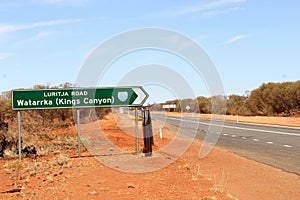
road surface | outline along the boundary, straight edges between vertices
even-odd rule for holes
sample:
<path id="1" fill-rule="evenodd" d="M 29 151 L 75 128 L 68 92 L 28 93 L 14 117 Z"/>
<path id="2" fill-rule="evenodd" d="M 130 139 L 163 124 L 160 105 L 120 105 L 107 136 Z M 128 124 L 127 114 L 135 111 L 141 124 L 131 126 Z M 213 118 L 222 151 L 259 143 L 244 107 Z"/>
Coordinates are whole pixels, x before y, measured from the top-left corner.
<path id="1" fill-rule="evenodd" d="M 188 134 L 196 131 L 196 138 L 202 141 L 207 134 L 214 134 L 219 138 L 216 145 L 226 149 L 239 155 L 259 162 L 267 164 L 280 169 L 300 175 L 300 129 L 292 128 L 284 128 L 268 126 L 253 125 L 246 124 L 225 122 L 221 131 L 219 132 L 209 132 L 208 129 L 211 124 L 209 120 L 202 119 L 197 121 L 196 119 L 188 118 L 172 117 L 159 114 L 152 114 L 152 118 L 173 126 L 180 127 Z"/>

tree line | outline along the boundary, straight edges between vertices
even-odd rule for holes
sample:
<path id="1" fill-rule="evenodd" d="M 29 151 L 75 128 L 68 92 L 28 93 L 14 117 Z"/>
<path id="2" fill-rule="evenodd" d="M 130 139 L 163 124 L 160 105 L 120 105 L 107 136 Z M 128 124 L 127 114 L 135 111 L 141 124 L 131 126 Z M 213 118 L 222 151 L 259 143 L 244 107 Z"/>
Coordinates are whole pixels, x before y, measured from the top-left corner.
<path id="1" fill-rule="evenodd" d="M 242 96 L 233 94 L 228 96 L 218 96 L 208 97 L 200 96 L 194 99 L 178 99 L 152 105 L 152 110 L 163 110 L 163 104 L 176 104 L 176 108 L 167 109 L 171 111 L 184 112 L 193 112 L 209 114 L 212 113 L 219 113 L 231 115 L 235 115 L 254 116 L 258 115 L 269 116 L 300 116 L 300 81 L 295 82 L 271 83 L 264 83 L 258 88 L 248 92 Z M 48 110 L 29 110 L 22 113 L 22 128 L 29 132 L 36 131 L 42 127 L 49 127 L 53 128 L 70 126 L 74 124 L 76 115 L 72 109 L 50 109 Z M 17 116 L 16 112 L 12 110 L 12 106 L 11 91 L 3 92 L 0 96 L 0 122 L 7 122 L 15 128 L 17 128 Z M 83 120 L 86 119 L 91 120 L 91 117 L 95 117 L 99 118 L 103 117 L 106 113 L 110 112 L 110 108 L 98 108 L 92 109 L 86 108 L 81 110 L 81 116 Z M 48 85 L 36 85 L 31 89 L 48 89 L 71 88 L 76 86 L 68 82 L 57 86 L 51 87 Z"/>
<path id="2" fill-rule="evenodd" d="M 175 104 L 176 108 L 167 110 L 181 112 L 195 112 L 208 114 L 212 113 L 216 113 L 232 115 L 257 116 L 257 115 L 266 116 L 300 116 L 300 80 L 295 82 L 290 82 L 276 83 L 272 82 L 268 83 L 263 83 L 260 87 L 249 92 L 242 96 L 233 94 L 228 96 L 218 96 L 208 97 L 200 96 L 194 99 L 179 99 L 167 101 L 166 102 L 153 105 L 153 110 L 164 110 L 162 105 L 169 104 Z"/>

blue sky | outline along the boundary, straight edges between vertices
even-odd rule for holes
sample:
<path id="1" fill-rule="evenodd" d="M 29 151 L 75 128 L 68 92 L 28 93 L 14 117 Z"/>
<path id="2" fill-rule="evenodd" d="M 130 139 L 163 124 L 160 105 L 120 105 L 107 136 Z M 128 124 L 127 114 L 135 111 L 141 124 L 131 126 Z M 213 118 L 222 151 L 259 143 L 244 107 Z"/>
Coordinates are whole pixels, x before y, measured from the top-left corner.
<path id="1" fill-rule="evenodd" d="M 252 90 L 267 82 L 300 81 L 300 28 L 299 24 L 300 14 L 299 10 L 300 4 L 298 0 L 277 1 L 267 0 L 203 0 L 193 1 L 163 0 L 143 1 L 131 0 L 125 1 L 89 0 L 0 0 L 0 92 L 18 88 L 29 88 L 36 84 L 50 84 L 51 86 L 66 82 L 75 82 L 81 66 L 91 51 L 103 42 L 117 34 L 134 29 L 146 27 L 157 27 L 173 30 L 185 35 L 195 41 L 203 48 L 214 63 L 221 76 L 226 95 L 235 94 L 244 95 L 246 90 Z M 152 63 L 159 63 L 163 61 L 183 75 L 192 86 L 197 96 L 210 96 L 202 80 L 194 76 L 181 61 L 163 52 L 144 51 L 131 54 L 119 60 L 99 83 L 99 86 L 114 85 L 123 74 L 134 66 Z M 160 101 L 172 98 L 170 94 L 162 95 L 157 86 L 148 86 L 149 93 L 153 95 L 151 101 Z M 119 71 L 119 66 L 125 66 Z"/>

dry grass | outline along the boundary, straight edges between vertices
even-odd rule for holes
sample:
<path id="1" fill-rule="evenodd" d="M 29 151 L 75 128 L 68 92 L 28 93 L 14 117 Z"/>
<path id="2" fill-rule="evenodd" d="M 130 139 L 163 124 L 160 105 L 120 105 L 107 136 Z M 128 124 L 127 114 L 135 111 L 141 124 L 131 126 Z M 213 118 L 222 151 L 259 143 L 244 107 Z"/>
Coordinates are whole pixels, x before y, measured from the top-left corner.
<path id="1" fill-rule="evenodd" d="M 14 160 L 14 161 L 9 162 L 4 165 L 4 169 L 5 167 L 8 171 L 6 172 L 12 171 L 10 172 L 11 174 L 11 179 L 15 180 L 15 185 L 18 185 L 20 179 L 24 177 L 21 172 L 24 167 L 24 163 L 22 161 L 18 160 Z"/>
<path id="2" fill-rule="evenodd" d="M 228 180 L 228 176 L 230 176 L 224 172 L 226 171 L 223 170 L 220 178 L 218 182 L 217 181 L 211 189 L 211 191 L 212 191 L 216 194 L 221 194 L 225 192 L 226 185 Z M 215 180 L 217 179 L 215 178 L 214 178 Z"/>
<path id="3" fill-rule="evenodd" d="M 201 198 L 201 200 L 217 200 L 217 197 L 213 196 L 212 197 L 210 196 L 208 197 Z"/>
<path id="4" fill-rule="evenodd" d="M 229 194 L 227 194 L 226 197 L 232 200 L 237 200 L 239 199 Z"/>
<path id="5" fill-rule="evenodd" d="M 61 154 L 60 154 L 58 158 L 56 158 L 56 163 L 60 166 L 62 166 L 68 164 L 68 158 L 65 156 Z"/>
<path id="6" fill-rule="evenodd" d="M 45 177 L 43 181 L 43 182 L 48 183 L 52 183 L 55 181 L 55 177 L 57 177 L 63 174 L 63 169 L 66 168 L 70 168 L 72 167 L 72 163 L 68 157 L 64 155 L 60 154 L 58 155 L 57 153 L 56 157 L 52 158 L 53 159 L 46 161 L 48 162 L 39 162 L 35 159 L 29 159 L 25 161 L 13 160 L 7 161 L 5 165 L 3 166 L 6 173 L 6 174 L 10 175 L 10 178 L 15 181 L 14 185 L 18 186 L 23 185 L 27 185 L 30 181 L 30 179 L 36 177 L 36 178 Z"/>
<path id="7" fill-rule="evenodd" d="M 193 170 L 192 173 L 192 180 L 194 181 L 198 180 L 199 177 L 203 177 L 203 174 L 201 174 L 200 167 L 200 166 L 198 163 L 196 166 L 196 170 Z"/>
<path id="8" fill-rule="evenodd" d="M 67 132 L 69 131 L 57 134 L 42 132 L 35 134 L 22 133 L 22 150 L 26 147 L 31 147 L 35 148 L 36 152 L 36 156 L 45 156 L 55 151 L 64 150 L 72 150 L 77 149 L 77 137 L 74 133 L 70 132 Z M 17 134 L 10 132 L 6 133 L 6 138 L 7 144 L 4 148 L 3 153 L 3 157 L 6 158 L 16 158 L 18 154 L 17 143 L 18 142 L 17 138 Z M 30 152 L 29 154 L 26 156 L 30 156 Z"/>

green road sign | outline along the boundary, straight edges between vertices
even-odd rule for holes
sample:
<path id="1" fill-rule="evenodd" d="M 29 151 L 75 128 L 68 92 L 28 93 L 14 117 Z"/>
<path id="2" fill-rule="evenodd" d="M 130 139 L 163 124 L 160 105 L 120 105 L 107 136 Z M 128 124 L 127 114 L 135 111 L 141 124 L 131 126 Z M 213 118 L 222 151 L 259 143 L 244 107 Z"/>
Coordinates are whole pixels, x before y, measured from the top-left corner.
<path id="1" fill-rule="evenodd" d="M 73 108 L 96 107 L 126 106 L 142 106 L 148 97 L 149 96 L 145 90 L 141 87 L 137 86 L 131 87 L 103 88 L 82 88 L 60 89 L 31 90 L 12 90 L 12 109 L 15 110 L 41 109 L 64 108 Z"/>

